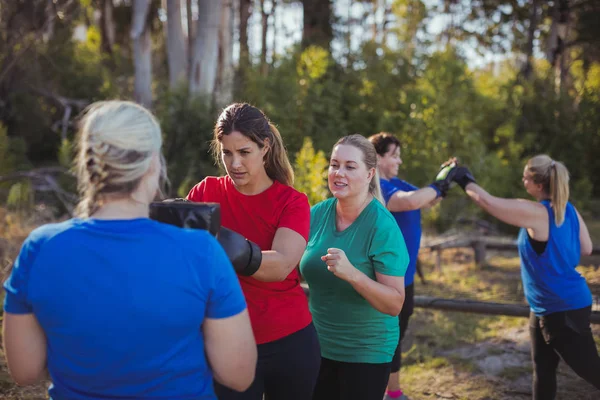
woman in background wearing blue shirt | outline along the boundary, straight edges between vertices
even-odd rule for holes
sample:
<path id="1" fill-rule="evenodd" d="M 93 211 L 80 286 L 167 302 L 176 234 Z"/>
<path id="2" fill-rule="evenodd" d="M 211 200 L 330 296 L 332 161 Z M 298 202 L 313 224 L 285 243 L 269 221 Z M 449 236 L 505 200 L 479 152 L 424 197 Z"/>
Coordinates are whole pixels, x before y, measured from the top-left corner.
<path id="1" fill-rule="evenodd" d="M 253 382 L 256 359 L 256 348 L 243 295 L 235 273 L 223 249 L 207 231 L 178 228 L 149 219 L 149 204 L 156 196 L 164 169 L 161 153 L 161 130 L 155 118 L 141 106 L 128 102 L 110 101 L 95 104 L 87 111 L 80 134 L 77 159 L 78 181 L 82 197 L 79 209 L 81 217 L 37 228 L 26 238 L 5 286 L 3 337 L 5 354 L 11 376 L 20 385 L 34 384 L 42 379 L 47 371 L 52 382 L 48 392 L 52 399 L 96 399 L 100 398 L 143 399 L 216 399 L 213 389 L 213 377 L 224 385 L 242 392 Z"/>
<path id="2" fill-rule="evenodd" d="M 521 227 L 518 243 L 524 292 L 531 309 L 530 322 L 530 334 L 532 342 L 533 382 L 533 399 L 554 399 L 556 392 L 556 369 L 561 358 L 580 376 L 600 390 L 600 361 L 590 326 L 592 296 L 584 277 L 576 270 L 581 255 L 589 255 L 592 251 L 592 242 L 584 220 L 569 200 L 569 172 L 561 162 L 555 161 L 546 155 L 538 155 L 528 160 L 522 178 L 525 189 L 537 202 L 520 199 L 505 199 L 492 196 L 477 184 L 468 169 L 462 166 L 458 167 L 454 179 L 477 205 L 495 217 L 508 224 Z"/>

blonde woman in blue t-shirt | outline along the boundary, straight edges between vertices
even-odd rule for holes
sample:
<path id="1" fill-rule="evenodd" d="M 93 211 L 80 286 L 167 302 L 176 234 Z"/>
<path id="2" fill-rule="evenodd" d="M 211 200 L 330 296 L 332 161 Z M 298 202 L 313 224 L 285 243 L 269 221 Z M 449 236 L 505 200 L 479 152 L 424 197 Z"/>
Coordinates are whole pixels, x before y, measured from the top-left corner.
<path id="1" fill-rule="evenodd" d="M 205 230 L 181 228 L 150 220 L 149 207 L 159 188 L 160 177 L 166 174 L 162 158 L 162 134 L 159 123 L 149 111 L 132 102 L 109 101 L 92 104 L 82 120 L 76 162 L 81 198 L 77 218 L 36 228 L 26 239 L 4 286 L 3 348 L 11 377 L 19 385 L 33 385 L 48 376 L 52 383 L 48 390 L 49 398 L 56 400 L 69 399 L 181 399 L 216 400 L 212 380 L 239 391 L 246 390 L 254 380 L 257 352 L 244 297 L 231 263 L 219 242 Z"/>
<path id="2" fill-rule="evenodd" d="M 313 399 L 379 400 L 383 398 L 399 333 L 397 318 L 404 302 L 404 276 L 409 260 L 402 234 L 391 214 L 382 203 L 377 169 L 377 156 L 374 146 L 362 135 L 350 135 L 339 140 L 333 148 L 328 173 L 328 184 L 333 197 L 314 206 L 311 211 L 311 225 L 308 245 L 300 264 L 300 269 L 310 287 L 310 307 L 321 345 L 322 361 Z"/>

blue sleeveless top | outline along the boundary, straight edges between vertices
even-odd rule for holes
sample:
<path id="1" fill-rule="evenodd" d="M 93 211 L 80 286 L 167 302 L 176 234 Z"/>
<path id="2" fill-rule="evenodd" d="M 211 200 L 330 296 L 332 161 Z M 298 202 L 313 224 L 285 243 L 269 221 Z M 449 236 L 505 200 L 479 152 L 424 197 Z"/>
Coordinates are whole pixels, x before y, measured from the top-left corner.
<path id="1" fill-rule="evenodd" d="M 580 259 L 580 242 L 579 237 L 580 225 L 575 208 L 568 202 L 566 206 L 564 223 L 559 228 L 555 222 L 553 210 L 548 199 L 540 203 L 547 209 L 549 221 L 549 236 L 545 251 L 539 256 L 532 247 L 525 228 L 521 228 L 518 238 L 518 248 L 521 261 L 521 272 L 524 289 L 525 297 L 531 308 L 532 312 L 538 316 L 542 316 L 557 312 L 583 308 L 591 305 L 592 301 L 591 293 L 585 279 L 576 269 Z"/>

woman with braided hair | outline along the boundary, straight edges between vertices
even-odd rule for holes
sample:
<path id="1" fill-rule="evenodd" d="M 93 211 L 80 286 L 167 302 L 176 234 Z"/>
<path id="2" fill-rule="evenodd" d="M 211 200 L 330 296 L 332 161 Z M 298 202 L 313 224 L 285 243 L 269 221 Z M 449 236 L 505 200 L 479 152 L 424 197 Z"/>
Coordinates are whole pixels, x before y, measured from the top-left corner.
<path id="1" fill-rule="evenodd" d="M 503 222 L 521 228 L 518 243 L 524 292 L 531 309 L 530 320 L 530 335 L 532 343 L 533 381 L 533 398 L 537 400 L 554 399 L 556 395 L 556 369 L 561 359 L 581 377 L 600 390 L 600 359 L 590 327 L 592 296 L 585 279 L 576 269 L 581 255 L 589 255 L 592 251 L 592 242 L 585 222 L 577 210 L 569 201 L 569 173 L 564 164 L 545 155 L 538 155 L 528 160 L 524 170 L 522 180 L 526 191 L 537 201 L 499 198 L 490 194 L 477 184 L 468 168 L 461 166 L 456 168 L 454 179 L 478 206 Z"/>
<path id="2" fill-rule="evenodd" d="M 26 239 L 5 285 L 3 336 L 5 353 L 11 377 L 20 385 L 36 384 L 47 372 L 52 383 L 48 392 L 52 399 L 134 398 L 139 399 L 215 399 L 213 379 L 236 390 L 245 390 L 255 377 L 256 349 L 244 298 L 231 264 L 221 246 L 207 231 L 179 228 L 148 219 L 149 205 L 158 193 L 160 177 L 166 176 L 161 154 L 162 138 L 158 122 L 147 110 L 131 102 L 110 101 L 93 104 L 86 112 L 78 138 L 77 171 L 81 199 L 77 218 L 36 228 Z"/>

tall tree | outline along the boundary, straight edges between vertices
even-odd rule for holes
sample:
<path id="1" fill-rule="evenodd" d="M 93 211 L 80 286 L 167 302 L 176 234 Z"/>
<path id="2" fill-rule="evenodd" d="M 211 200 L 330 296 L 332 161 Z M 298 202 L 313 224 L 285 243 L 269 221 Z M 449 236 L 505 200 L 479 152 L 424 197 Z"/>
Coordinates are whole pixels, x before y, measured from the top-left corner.
<path id="1" fill-rule="evenodd" d="M 219 24 L 221 20 L 222 4 L 222 0 L 199 0 L 198 5 L 198 18 L 192 51 L 192 55 L 189 86 L 190 92 L 209 97 L 212 99 L 216 82 L 218 60 Z"/>
<path id="2" fill-rule="evenodd" d="M 331 42 L 333 38 L 332 19 L 332 0 L 302 0 L 303 8 L 303 26 L 302 47 L 305 48 L 311 45 L 315 45 L 320 46 L 329 51 Z"/>
<path id="3" fill-rule="evenodd" d="M 225 0 L 221 16 L 221 22 L 219 32 L 219 54 L 217 76 L 217 85 L 215 93 L 215 103 L 218 105 L 224 105 L 230 103 L 233 98 L 234 71 L 233 60 L 233 43 L 234 19 L 234 14 L 236 7 L 237 0 Z"/>
<path id="4" fill-rule="evenodd" d="M 148 19 L 150 8 L 150 2 L 146 0 L 134 0 L 133 5 L 131 36 L 133 44 L 133 60 L 135 72 L 134 83 L 134 99 L 139 103 L 149 108 L 152 106 L 152 62 L 151 39 L 150 28 L 148 23 Z"/>
<path id="5" fill-rule="evenodd" d="M 172 89 L 187 78 L 187 67 L 188 61 L 187 57 L 186 44 L 182 28 L 182 20 L 181 5 L 179 0 L 167 0 L 167 50 L 169 73 L 169 85 Z"/>
<path id="6" fill-rule="evenodd" d="M 239 59 L 238 68 L 235 79 L 235 89 L 237 93 L 243 93 L 246 82 L 248 71 L 251 65 L 248 38 L 248 23 L 253 10 L 252 9 L 253 0 L 239 0 Z"/>
<path id="7" fill-rule="evenodd" d="M 113 0 L 101 0 L 100 7 L 100 23 L 101 39 L 102 47 L 103 51 L 109 54 L 112 54 L 112 49 L 115 42 L 115 23 L 113 13 L 114 15 L 114 7 Z"/>
<path id="8" fill-rule="evenodd" d="M 268 67 L 267 62 L 267 51 L 268 53 L 267 39 L 269 23 L 269 18 L 273 9 L 271 5 L 271 12 L 267 12 L 265 5 L 265 0 L 260 0 L 261 26 L 261 46 L 260 67 L 261 75 L 266 76 Z"/>

